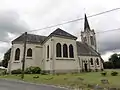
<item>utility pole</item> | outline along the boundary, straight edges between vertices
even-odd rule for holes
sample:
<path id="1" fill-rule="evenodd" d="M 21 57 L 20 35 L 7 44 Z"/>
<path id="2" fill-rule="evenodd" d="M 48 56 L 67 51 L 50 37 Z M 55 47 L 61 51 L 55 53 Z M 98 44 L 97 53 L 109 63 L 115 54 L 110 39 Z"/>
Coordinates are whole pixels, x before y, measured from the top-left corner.
<path id="1" fill-rule="evenodd" d="M 23 54 L 22 67 L 22 74 L 21 78 L 24 79 L 24 74 L 25 62 L 26 50 L 26 42 L 27 36 L 27 32 L 25 32 L 24 35 L 24 50 Z"/>

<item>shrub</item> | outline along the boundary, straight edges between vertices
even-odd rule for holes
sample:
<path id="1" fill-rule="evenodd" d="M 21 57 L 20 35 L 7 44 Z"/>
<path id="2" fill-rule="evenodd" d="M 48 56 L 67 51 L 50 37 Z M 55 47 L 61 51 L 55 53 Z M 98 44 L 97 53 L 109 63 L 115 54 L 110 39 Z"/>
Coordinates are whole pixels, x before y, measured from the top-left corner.
<path id="1" fill-rule="evenodd" d="M 28 74 L 40 74 L 41 73 L 41 69 L 38 67 L 31 66 L 27 68 L 26 67 L 25 73 Z"/>
<path id="2" fill-rule="evenodd" d="M 104 71 L 104 69 L 101 69 L 101 71 Z"/>
<path id="3" fill-rule="evenodd" d="M 106 76 L 107 74 L 107 72 L 102 72 L 101 74 L 102 76 Z"/>
<path id="4" fill-rule="evenodd" d="M 2 75 L 6 75 L 7 74 L 7 70 L 3 70 L 2 73 Z"/>
<path id="5" fill-rule="evenodd" d="M 40 77 L 38 76 L 33 76 L 33 78 L 37 79 L 38 78 Z"/>
<path id="6" fill-rule="evenodd" d="M 111 74 L 113 76 L 117 76 L 118 74 L 118 72 L 114 71 L 112 71 Z"/>
<path id="7" fill-rule="evenodd" d="M 11 73 L 14 74 L 21 74 L 22 72 L 22 70 L 20 69 L 15 69 L 17 70 L 12 70 Z"/>
<path id="8" fill-rule="evenodd" d="M 98 72 L 98 69 L 95 69 L 95 72 Z"/>

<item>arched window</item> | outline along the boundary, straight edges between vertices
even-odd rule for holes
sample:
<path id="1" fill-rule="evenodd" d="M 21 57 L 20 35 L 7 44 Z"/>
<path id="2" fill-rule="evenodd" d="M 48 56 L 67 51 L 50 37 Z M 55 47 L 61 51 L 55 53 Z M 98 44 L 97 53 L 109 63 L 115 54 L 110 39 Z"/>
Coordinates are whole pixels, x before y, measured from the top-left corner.
<path id="1" fill-rule="evenodd" d="M 99 64 L 99 59 L 97 57 L 96 62 L 98 66 Z"/>
<path id="2" fill-rule="evenodd" d="M 20 49 L 18 47 L 15 52 L 15 60 L 19 60 L 20 58 Z"/>
<path id="3" fill-rule="evenodd" d="M 61 45 L 62 44 L 58 43 L 56 45 L 56 57 L 61 57 Z"/>
<path id="4" fill-rule="evenodd" d="M 68 49 L 66 44 L 64 44 L 63 47 L 63 57 L 68 57 Z"/>
<path id="5" fill-rule="evenodd" d="M 49 44 L 47 47 L 47 58 L 49 58 Z"/>
<path id="6" fill-rule="evenodd" d="M 32 57 L 32 49 L 30 47 L 27 51 L 27 55 L 28 57 Z"/>
<path id="7" fill-rule="evenodd" d="M 92 58 L 90 59 L 91 65 L 93 65 L 93 59 Z"/>
<path id="8" fill-rule="evenodd" d="M 91 44 L 92 45 L 94 45 L 94 41 L 93 36 L 90 36 Z"/>
<path id="9" fill-rule="evenodd" d="M 69 46 L 69 56 L 70 58 L 74 58 L 74 54 L 73 45 L 71 43 Z"/>
<path id="10" fill-rule="evenodd" d="M 84 38 L 84 42 L 87 42 L 87 38 L 85 36 Z"/>

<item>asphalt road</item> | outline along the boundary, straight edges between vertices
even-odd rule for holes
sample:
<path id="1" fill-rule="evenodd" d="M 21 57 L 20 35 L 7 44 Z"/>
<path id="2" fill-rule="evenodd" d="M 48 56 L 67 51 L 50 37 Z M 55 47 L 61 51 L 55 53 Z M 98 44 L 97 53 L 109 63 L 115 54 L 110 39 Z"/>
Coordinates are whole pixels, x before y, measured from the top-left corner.
<path id="1" fill-rule="evenodd" d="M 19 82 L 11 80 L 6 80 L 0 79 L 0 90 L 65 90 L 67 89 L 59 88 L 47 85 L 38 85 L 32 84 L 21 82 Z"/>

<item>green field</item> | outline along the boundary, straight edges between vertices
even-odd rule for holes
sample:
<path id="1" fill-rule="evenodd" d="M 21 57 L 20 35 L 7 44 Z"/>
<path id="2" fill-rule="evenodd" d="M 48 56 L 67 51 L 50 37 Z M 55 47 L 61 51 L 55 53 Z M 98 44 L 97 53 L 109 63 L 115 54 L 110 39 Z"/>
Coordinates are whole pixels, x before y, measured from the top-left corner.
<path id="1" fill-rule="evenodd" d="M 102 72 L 91 72 L 85 73 L 75 74 L 71 74 L 55 75 L 47 75 L 33 74 L 29 74 L 27 75 L 26 73 L 24 81 L 37 83 L 57 85 L 65 86 L 78 87 L 86 87 L 87 89 L 88 85 L 88 84 L 93 85 L 99 84 L 101 86 L 106 87 L 110 86 L 108 87 L 119 87 L 120 89 L 120 70 L 104 70 L 107 71 L 107 76 L 102 76 L 100 73 Z M 16 79 L 20 79 L 21 76 L 19 75 L 7 75 L 3 76 L 0 76 L 0 78 L 5 78 Z M 103 79 L 107 79 L 109 82 L 110 83 L 106 85 L 101 83 L 102 78 Z M 111 76 L 111 71 L 117 71 L 119 73 L 118 76 Z M 32 78 L 35 76 L 39 76 L 39 78 Z"/>

